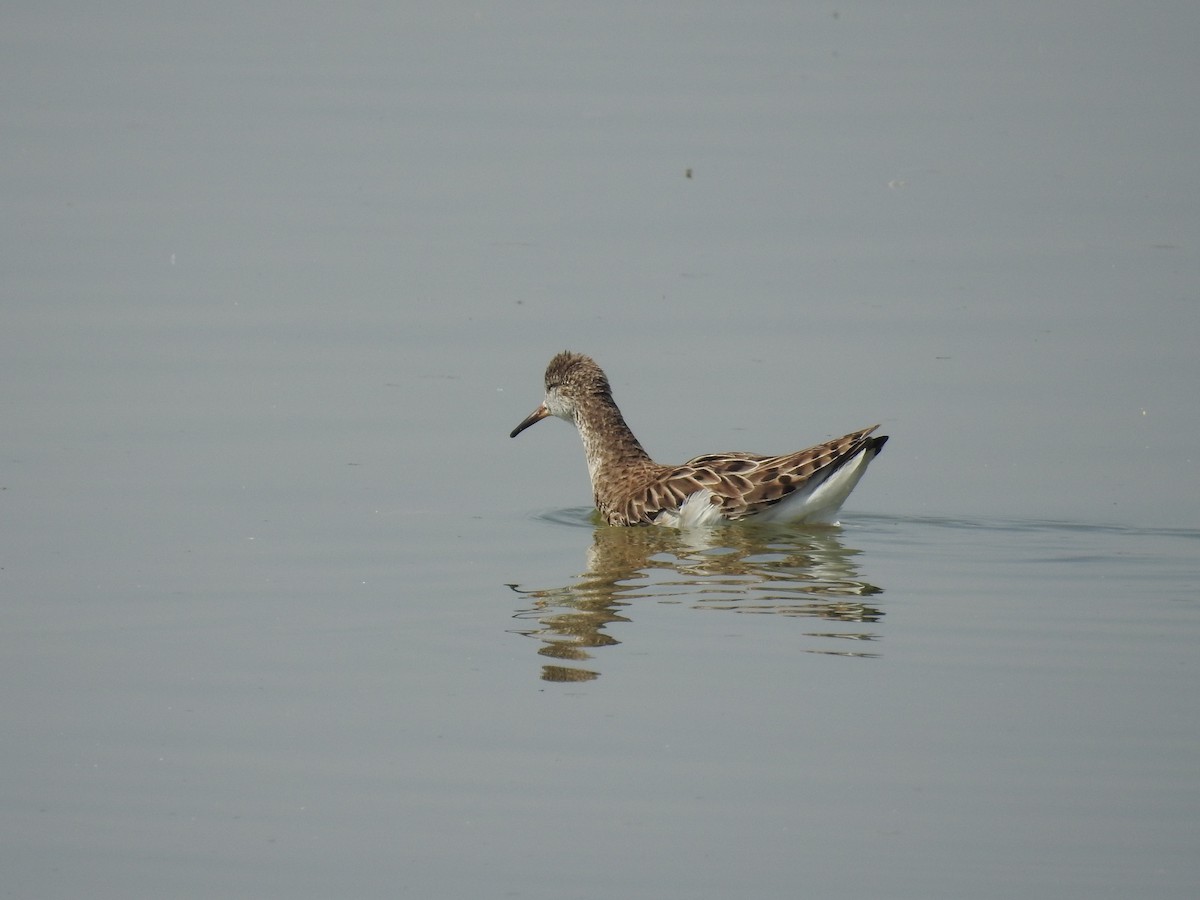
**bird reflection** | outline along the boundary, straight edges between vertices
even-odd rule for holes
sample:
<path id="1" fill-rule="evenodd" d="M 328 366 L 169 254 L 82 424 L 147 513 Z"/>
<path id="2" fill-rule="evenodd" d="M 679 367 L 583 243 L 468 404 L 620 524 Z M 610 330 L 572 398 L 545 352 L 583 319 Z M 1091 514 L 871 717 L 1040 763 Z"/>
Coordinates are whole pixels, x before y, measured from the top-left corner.
<path id="1" fill-rule="evenodd" d="M 877 640 L 878 634 L 863 626 L 878 621 L 883 613 L 867 600 L 883 590 L 860 579 L 854 559 L 860 551 L 846 546 L 840 529 L 828 527 L 786 528 L 741 524 L 704 530 L 596 526 L 587 556 L 585 573 L 564 587 L 532 590 L 508 585 L 531 603 L 514 617 L 527 625 L 513 631 L 540 641 L 539 655 L 555 662 L 543 665 L 542 678 L 548 681 L 588 681 L 600 676 L 588 663 L 600 648 L 620 643 L 608 631 L 609 624 L 631 622 L 630 607 L 637 602 L 678 603 L 696 609 L 814 618 L 831 623 L 827 630 L 803 632 L 806 636 L 821 639 L 819 646 L 802 648 L 808 652 L 865 657 L 878 655 L 855 646 Z"/>

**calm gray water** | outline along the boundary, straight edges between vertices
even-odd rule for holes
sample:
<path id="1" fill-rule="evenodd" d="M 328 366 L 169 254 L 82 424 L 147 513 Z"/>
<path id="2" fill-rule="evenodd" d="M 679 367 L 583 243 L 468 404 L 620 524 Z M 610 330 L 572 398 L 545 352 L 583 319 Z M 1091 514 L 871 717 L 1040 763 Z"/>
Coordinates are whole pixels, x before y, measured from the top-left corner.
<path id="1" fill-rule="evenodd" d="M 6 896 L 690 898 L 1193 897 L 1200 878 L 1200 415 L 1200 198 L 1194 4 L 1014 3 L 978 6 L 637 4 L 442 4 L 422 11 L 363 4 L 54 4 L 0 12 L 0 166 L 6 210 L 0 235 L 0 710 L 0 880 Z M 893 439 L 846 506 L 842 528 L 677 532 L 595 526 L 579 439 L 559 421 L 506 437 L 540 399 L 544 363 L 564 347 L 595 355 L 647 449 L 665 461 L 725 449 L 783 452 L 879 421 Z"/>

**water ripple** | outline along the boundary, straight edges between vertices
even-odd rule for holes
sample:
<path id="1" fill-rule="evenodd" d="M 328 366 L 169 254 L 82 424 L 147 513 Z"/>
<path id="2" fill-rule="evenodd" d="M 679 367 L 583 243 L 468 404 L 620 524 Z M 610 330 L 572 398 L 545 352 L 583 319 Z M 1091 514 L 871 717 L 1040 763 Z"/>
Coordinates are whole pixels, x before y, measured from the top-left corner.
<path id="1" fill-rule="evenodd" d="M 865 658 L 878 654 L 848 647 L 849 643 L 869 644 L 880 637 L 869 626 L 884 615 L 874 599 L 883 589 L 860 578 L 855 559 L 859 552 L 845 543 L 842 529 L 827 527 L 788 528 L 742 525 L 683 531 L 661 528 L 618 528 L 594 524 L 590 510 L 569 509 L 544 512 L 538 518 L 556 524 L 593 529 L 583 572 L 566 585 L 534 589 L 509 585 L 529 602 L 513 616 L 524 624 L 514 631 L 540 641 L 539 655 L 578 662 L 593 659 L 592 650 L 618 643 L 606 630 L 612 622 L 630 622 L 634 605 L 649 602 L 684 605 L 699 610 L 818 619 L 839 627 L 805 633 L 818 642 L 807 651 Z M 548 680 L 580 680 L 582 671 L 596 677 L 598 672 L 546 665 L 541 676 Z"/>

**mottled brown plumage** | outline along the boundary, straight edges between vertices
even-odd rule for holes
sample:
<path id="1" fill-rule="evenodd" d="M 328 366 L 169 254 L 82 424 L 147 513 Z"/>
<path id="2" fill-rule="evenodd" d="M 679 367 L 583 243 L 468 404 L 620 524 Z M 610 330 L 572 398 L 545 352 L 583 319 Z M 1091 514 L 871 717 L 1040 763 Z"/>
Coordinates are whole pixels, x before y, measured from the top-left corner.
<path id="1" fill-rule="evenodd" d="M 511 432 L 511 437 L 551 414 L 576 424 L 584 444 L 596 507 L 610 525 L 659 524 L 681 526 L 755 517 L 759 521 L 830 522 L 871 461 L 887 440 L 886 436 L 872 437 L 876 425 L 804 450 L 780 456 L 762 456 L 739 452 L 703 455 L 676 466 L 655 464 L 630 430 L 613 399 L 607 376 L 590 357 L 565 351 L 553 357 L 545 373 L 546 400 Z"/>

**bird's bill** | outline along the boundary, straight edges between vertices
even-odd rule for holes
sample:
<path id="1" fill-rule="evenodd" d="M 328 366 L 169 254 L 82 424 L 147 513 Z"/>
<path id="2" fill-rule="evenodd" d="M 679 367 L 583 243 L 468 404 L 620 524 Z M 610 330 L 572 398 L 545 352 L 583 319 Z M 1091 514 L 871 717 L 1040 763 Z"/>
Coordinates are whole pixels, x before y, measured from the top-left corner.
<path id="1" fill-rule="evenodd" d="M 548 409 L 544 403 L 521 422 L 510 434 L 510 438 L 514 438 L 524 430 L 546 417 L 550 414 Z"/>

